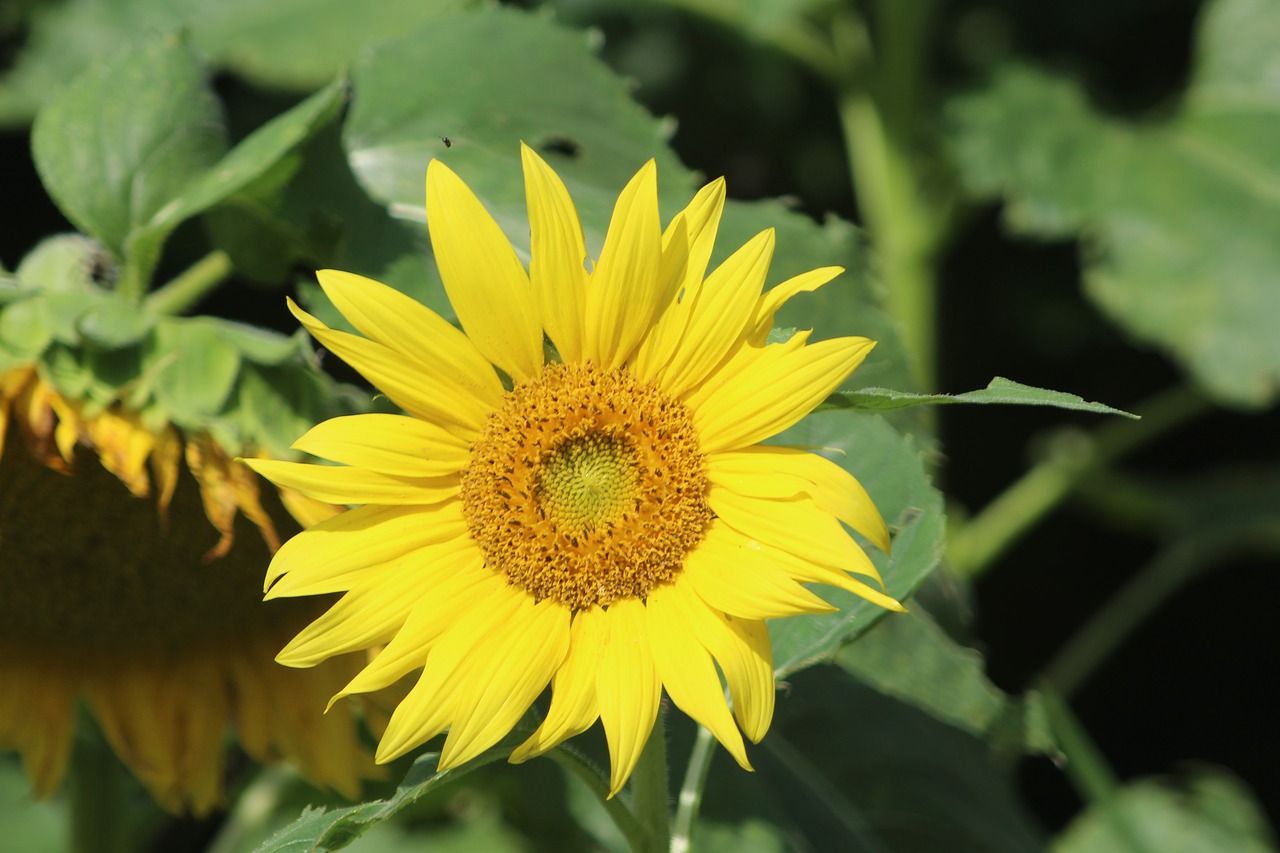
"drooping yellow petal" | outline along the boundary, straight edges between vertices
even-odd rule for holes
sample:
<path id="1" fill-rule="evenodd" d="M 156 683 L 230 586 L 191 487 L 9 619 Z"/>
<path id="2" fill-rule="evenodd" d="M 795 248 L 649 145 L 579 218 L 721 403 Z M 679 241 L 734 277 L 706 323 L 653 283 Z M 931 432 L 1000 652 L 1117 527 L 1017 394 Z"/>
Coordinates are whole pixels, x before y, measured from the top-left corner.
<path id="1" fill-rule="evenodd" d="M 811 292 L 826 284 L 844 271 L 843 267 L 831 266 L 815 269 L 795 276 L 779 284 L 760 296 L 757 301 L 747 333 L 747 340 L 757 346 L 763 345 L 773 325 L 777 310 L 792 297 L 801 292 Z"/>
<path id="2" fill-rule="evenodd" d="M 531 240 L 530 282 L 546 331 L 564 361 L 578 361 L 582 356 L 587 274 L 584 266 L 587 255 L 581 224 L 571 198 L 559 177 L 532 148 L 522 143 L 521 148 Z"/>
<path id="3" fill-rule="evenodd" d="M 804 559 L 830 567 L 863 574 L 878 581 L 880 576 L 869 558 L 829 513 L 824 512 L 810 499 L 773 500 L 745 497 L 713 483 L 708 494 L 709 504 L 723 522 L 741 534 L 790 552 Z"/>
<path id="4" fill-rule="evenodd" d="M 542 327 L 529 280 L 511 244 L 475 194 L 438 158 L 428 164 L 426 180 L 426 210 L 432 247 L 446 292 L 464 330 L 480 352 L 519 383 L 537 377 L 543 363 Z"/>
<path id="5" fill-rule="evenodd" d="M 457 496 L 459 487 L 458 476 L 422 477 L 398 477 L 361 468 L 259 459 L 246 459 L 242 462 L 262 476 L 278 485 L 294 489 L 307 497 L 331 503 L 396 505 L 437 503 Z"/>
<path id="6" fill-rule="evenodd" d="M 652 590 L 645 607 L 654 662 L 667 692 L 675 704 L 696 721 L 711 731 L 742 768 L 751 770 L 742 739 L 727 706 L 721 684 L 710 654 L 698 640 L 690 624 L 689 610 L 706 606 L 679 583 Z"/>
<path id="7" fill-rule="evenodd" d="M 491 407 L 456 381 L 439 370 L 365 338 L 331 329 L 296 305 L 292 300 L 288 300 L 288 308 L 320 343 L 359 372 L 396 404 L 414 416 L 439 425 L 455 434 L 469 439 L 478 434 Z"/>
<path id="8" fill-rule="evenodd" d="M 596 690 L 601 719 L 611 755 L 610 797 L 619 792 L 634 769 L 656 720 L 661 693 L 661 681 L 652 657 L 643 603 L 633 597 L 613 602 L 605 613 L 604 632 L 599 669 L 596 678 Z"/>
<path id="9" fill-rule="evenodd" d="M 652 159 L 642 167 L 622 191 L 615 206 L 599 261 L 587 283 L 583 358 L 604 367 L 618 367 L 627 360 L 646 334 L 662 307 L 663 285 L 659 274 L 662 256 L 662 239 L 657 200 L 656 167 Z"/>
<path id="10" fill-rule="evenodd" d="M 765 280 L 774 247 L 774 230 L 766 229 L 729 257 L 689 297 L 689 319 L 682 338 L 663 369 L 659 371 L 658 381 L 668 394 L 679 397 L 702 381 L 724 358 L 743 334 Z"/>
<path id="11" fill-rule="evenodd" d="M 807 493 L 823 509 L 847 524 L 885 552 L 889 552 L 890 542 L 888 529 L 870 497 L 856 478 L 835 462 L 808 451 L 797 448 L 762 445 L 713 454 L 708 457 L 708 474 L 712 481 L 745 496 L 784 499 Z"/>
<path id="12" fill-rule="evenodd" d="M 749 364 L 736 376 L 714 391 L 697 408 L 693 415 L 701 436 L 703 453 L 710 453 L 752 445 L 795 424 L 831 393 L 865 357 L 875 343 L 864 338 L 850 337 L 818 342 L 796 350 L 766 346 L 759 358 Z"/>
<path id="13" fill-rule="evenodd" d="M 462 535 L 465 529 L 461 503 L 456 500 L 428 506 L 367 506 L 353 509 L 323 521 L 285 543 L 275 554 L 266 574 L 263 591 L 271 590 L 267 598 L 277 597 L 272 584 L 285 573 L 301 575 L 301 582 L 330 582 L 333 590 L 347 589 L 367 567 L 380 564 L 423 546 Z"/>
<path id="14" fill-rule="evenodd" d="M 491 364 L 465 334 L 427 307 L 402 293 L 379 282 L 355 274 L 331 270 L 319 270 L 316 274 L 321 287 L 335 307 L 366 337 L 424 364 L 437 368 L 491 406 L 500 404 L 503 387 Z"/>
<path id="15" fill-rule="evenodd" d="M 408 752 L 443 731 L 469 710 L 461 705 L 459 700 L 466 687 L 461 676 L 464 665 L 484 639 L 511 621 L 531 600 L 522 591 L 502 585 L 482 597 L 478 597 L 443 634 L 432 648 L 418 682 L 395 710 L 380 741 L 375 759 L 379 763 L 386 763 Z"/>
<path id="16" fill-rule="evenodd" d="M 460 548 L 446 553 L 439 559 L 425 559 L 419 564 L 411 554 L 401 558 L 409 565 L 392 564 L 391 570 L 383 572 L 354 587 L 324 613 L 305 628 L 277 655 L 276 660 L 285 666 L 308 667 L 334 656 L 387 643 L 403 625 L 414 605 L 472 555 L 465 549 Z"/>
<path id="17" fill-rule="evenodd" d="M 528 739 L 511 754 L 510 763 L 521 763 L 548 751 L 567 739 L 588 729 L 600 715 L 596 695 L 596 676 L 599 665 L 603 636 L 604 611 L 596 606 L 575 614 L 571 627 L 569 651 L 563 665 L 557 670 L 552 682 L 552 697 L 546 718 Z"/>
<path id="18" fill-rule="evenodd" d="M 550 682 L 554 673 L 563 663 L 569 647 L 571 615 L 569 609 L 547 598 L 535 604 L 527 596 L 521 610 L 491 633 L 464 663 L 466 670 L 459 707 L 466 710 L 458 714 L 442 750 L 439 766 L 443 770 L 469 761 L 493 745 L 510 731 Z"/>
<path id="19" fill-rule="evenodd" d="M 440 427 L 420 419 L 393 414 L 373 413 L 331 418 L 313 427 L 293 444 L 293 448 L 332 461 L 385 474 L 403 477 L 433 477 L 455 473 L 465 466 L 470 456 L 469 444 Z"/>
<path id="20" fill-rule="evenodd" d="M 754 619 L 778 618 L 806 613 L 832 612 L 834 608 L 794 580 L 752 546 L 752 542 L 719 522 L 708 528 L 704 542 L 686 558 L 684 577 L 691 588 L 712 608 L 741 618 Z"/>
<path id="21" fill-rule="evenodd" d="M 765 736 L 771 723 L 776 697 L 776 686 L 773 673 L 771 645 L 767 625 L 764 621 L 732 618 L 722 613 L 707 611 L 710 618 L 696 618 L 692 624 L 701 641 L 717 660 L 729 686 L 735 718 L 749 741 L 758 742 Z M 694 613 L 703 615 L 694 608 Z"/>
<path id="22" fill-rule="evenodd" d="M 286 597 L 296 597 L 343 592 L 376 582 L 376 576 L 389 572 L 404 571 L 420 572 L 436 570 L 436 564 L 444 562 L 451 566 L 458 566 L 479 558 L 479 551 L 467 535 L 464 524 L 454 527 L 446 522 L 429 527 L 420 534 L 421 538 L 432 537 L 435 541 L 425 543 L 414 549 L 399 549 L 388 560 L 354 569 L 348 569 L 349 562 L 331 560 L 314 565 L 304 565 L 280 578 L 265 596 L 268 600 Z M 419 515 L 419 524 L 425 518 Z"/>
<path id="23" fill-rule="evenodd" d="M 474 601 L 499 594 L 505 583 L 502 577 L 483 567 L 483 556 L 474 549 L 471 561 L 461 563 L 426 596 L 417 602 L 395 637 L 379 652 L 375 658 L 332 698 L 330 705 L 346 695 L 376 691 L 392 684 L 414 670 L 423 666 L 434 643 L 449 629 Z"/>

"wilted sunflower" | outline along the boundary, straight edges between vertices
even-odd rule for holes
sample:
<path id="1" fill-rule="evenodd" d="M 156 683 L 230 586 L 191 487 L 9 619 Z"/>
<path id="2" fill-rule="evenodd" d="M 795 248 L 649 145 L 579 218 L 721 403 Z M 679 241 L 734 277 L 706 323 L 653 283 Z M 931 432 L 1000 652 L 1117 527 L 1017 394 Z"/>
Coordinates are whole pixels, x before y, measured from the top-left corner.
<path id="1" fill-rule="evenodd" d="M 379 689 L 421 667 L 422 674 L 390 719 L 376 757 L 388 762 L 447 729 L 440 769 L 470 760 L 505 736 L 549 683 L 553 690 L 547 718 L 511 758 L 523 762 L 602 720 L 612 759 L 611 788 L 616 794 L 631 773 L 654 724 L 662 692 L 715 736 L 743 767 L 750 769 L 740 731 L 757 742 L 770 726 L 775 691 L 765 619 L 834 610 L 801 583 L 834 584 L 893 610 L 899 603 L 848 574 L 851 570 L 879 584 L 876 569 L 840 522 L 887 549 L 888 530 L 864 489 L 842 467 L 807 451 L 758 443 L 799 421 L 843 381 L 874 345 L 858 336 L 807 344 L 808 332 L 766 344 L 776 310 L 794 294 L 815 289 L 842 271 L 831 266 L 797 276 L 761 295 L 774 244 L 772 229 L 756 236 L 704 279 L 724 200 L 723 180 L 707 185 L 664 231 L 659 220 L 654 163 L 640 169 L 619 197 L 598 262 L 590 265 L 578 216 L 562 181 L 530 148 L 522 149 L 532 248 L 529 271 L 475 195 L 438 159 L 426 171 L 427 219 L 440 274 L 464 332 L 395 290 L 355 275 L 324 270 L 318 278 L 327 296 L 364 337 L 331 329 L 290 302 L 291 310 L 322 345 L 352 365 L 409 415 L 359 414 L 320 423 L 294 446 L 341 466 L 248 460 L 266 478 L 319 500 L 362 506 L 302 532 L 279 550 L 267 576 L 268 599 L 345 591 L 344 597 L 279 653 L 279 662 L 305 668 L 338 653 L 387 645 L 337 696 Z M 732 717 L 715 664 L 732 694 Z"/>
<path id="2" fill-rule="evenodd" d="M 278 542 L 277 525 L 294 525 L 270 490 L 260 494 L 255 476 L 204 434 L 185 437 L 168 423 L 149 429 L 137 414 L 116 406 L 95 410 L 60 395 L 28 365 L 0 373 L 0 739 L 0 747 L 19 750 L 36 794 L 47 795 L 57 787 L 67 765 L 77 702 L 84 699 L 118 756 L 167 809 L 205 814 L 220 802 L 224 783 L 225 734 L 232 723 L 246 752 L 260 760 L 289 759 L 311 780 L 356 797 L 361 779 L 377 772 L 348 716 L 323 718 L 316 705 L 357 672 L 362 661 L 344 660 L 307 673 L 283 671 L 271 660 L 280 645 L 323 608 L 323 601 L 264 607 L 257 592 L 261 572 Z M 313 523 L 337 511 L 296 495 L 281 496 L 304 523 Z"/>

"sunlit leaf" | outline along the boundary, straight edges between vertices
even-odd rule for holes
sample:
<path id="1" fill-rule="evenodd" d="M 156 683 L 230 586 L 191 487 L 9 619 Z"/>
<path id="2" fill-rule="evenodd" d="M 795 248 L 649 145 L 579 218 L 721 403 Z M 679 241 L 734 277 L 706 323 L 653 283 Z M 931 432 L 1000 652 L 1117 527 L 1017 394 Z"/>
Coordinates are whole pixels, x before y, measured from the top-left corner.
<path id="1" fill-rule="evenodd" d="M 876 387 L 833 394 L 824 404 L 830 407 L 882 411 L 927 404 L 996 404 L 1046 406 L 1102 414 L 1112 414 L 1132 418 L 1138 416 L 1100 403 L 1087 401 L 1077 395 L 1030 386 L 997 376 L 984 389 L 956 394 L 920 394 Z"/>
<path id="2" fill-rule="evenodd" d="M 1280 153 L 1280 77 L 1275 72 L 1275 34 L 1280 31 L 1280 5 L 1258 0 L 1218 0 L 1207 5 L 1198 29 L 1195 66 L 1189 86 L 1171 118 L 1140 123 L 1108 117 L 1089 104 L 1079 86 L 1066 78 L 1020 67 L 1001 67 L 987 87 L 956 99 L 950 106 L 958 131 L 954 148 L 963 178 L 977 193 L 1002 195 L 1007 201 L 1006 220 L 1013 229 L 1034 235 L 1083 237 L 1087 294 L 1128 332 L 1173 354 L 1187 371 L 1223 402 L 1258 407 L 1280 395 L 1280 337 L 1274 333 L 1274 318 L 1280 315 L 1280 289 L 1274 285 L 1280 265 Z"/>

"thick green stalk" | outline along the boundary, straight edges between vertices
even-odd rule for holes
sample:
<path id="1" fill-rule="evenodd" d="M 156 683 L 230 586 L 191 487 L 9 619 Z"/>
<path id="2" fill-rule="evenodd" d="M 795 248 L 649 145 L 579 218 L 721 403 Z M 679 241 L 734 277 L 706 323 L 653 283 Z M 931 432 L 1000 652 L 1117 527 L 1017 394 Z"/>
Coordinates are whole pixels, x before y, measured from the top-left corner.
<path id="1" fill-rule="evenodd" d="M 1068 778 L 1083 801 L 1099 810 L 1112 826 L 1116 837 L 1133 853 L 1153 853 L 1138 836 L 1134 828 L 1120 811 L 1116 799 L 1122 785 L 1103 755 L 1069 707 L 1049 683 L 1044 683 L 1038 687 L 1043 699 L 1046 713 L 1059 745 L 1066 759 L 1064 769 Z"/>
<path id="2" fill-rule="evenodd" d="M 1070 695 L 1093 673 L 1132 632 L 1161 607 L 1168 598 L 1194 576 L 1205 563 L 1194 544 L 1168 549 L 1146 566 L 1106 601 L 1070 639 L 1044 669 L 1043 678 L 1064 695 Z"/>
<path id="3" fill-rule="evenodd" d="M 633 852 L 650 850 L 651 840 L 647 827 L 640 822 L 620 797 L 610 798 L 608 781 L 597 771 L 595 767 L 572 748 L 563 745 L 545 754 L 551 759 L 583 781 L 602 804 L 614 824 L 624 836 Z"/>
<path id="4" fill-rule="evenodd" d="M 698 725 L 696 737 L 677 802 L 670 843 L 670 853 L 689 853 L 692 845 L 692 836 L 710 767 L 710 762 L 716 743 L 711 731 Z"/>
<path id="5" fill-rule="evenodd" d="M 147 296 L 144 303 L 146 308 L 155 315 L 172 316 L 184 312 L 228 278 L 233 270 L 231 258 L 222 250 L 214 250 L 178 276 Z"/>
<path id="6" fill-rule="evenodd" d="M 1087 479 L 1134 450 L 1211 410 L 1211 404 L 1200 395 L 1186 388 L 1179 387 L 1159 394 L 1136 409 L 1142 420 L 1117 421 L 1103 427 L 1091 435 L 1077 431 L 1066 432 L 1053 442 L 1050 453 L 966 523 L 949 533 L 947 560 L 952 569 L 963 576 L 976 577 L 992 565 L 994 561 Z"/>
<path id="7" fill-rule="evenodd" d="M 669 784 L 666 751 L 665 712 L 660 712 L 632 775 L 632 797 L 636 818 L 648 831 L 649 845 L 647 850 L 657 853 L 668 850 L 670 839 Z"/>

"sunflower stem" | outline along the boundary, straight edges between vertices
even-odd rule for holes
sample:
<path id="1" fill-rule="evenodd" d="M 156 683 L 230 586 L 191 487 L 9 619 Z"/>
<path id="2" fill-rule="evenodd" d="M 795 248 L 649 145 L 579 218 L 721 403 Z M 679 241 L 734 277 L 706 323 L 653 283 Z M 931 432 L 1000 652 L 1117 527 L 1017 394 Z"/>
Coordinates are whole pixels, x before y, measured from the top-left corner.
<path id="1" fill-rule="evenodd" d="M 1134 827 L 1118 808 L 1116 797 L 1121 789 L 1121 783 L 1099 749 L 1070 708 L 1050 683 L 1044 681 L 1037 688 L 1041 694 L 1051 727 L 1066 759 L 1064 768 L 1067 776 L 1084 802 L 1100 811 L 1104 819 L 1110 823 L 1117 837 L 1131 853 L 1153 853 L 1138 835 Z"/>
<path id="2" fill-rule="evenodd" d="M 144 303 L 147 309 L 156 315 L 169 316 L 180 314 L 191 307 L 230 276 L 234 268 L 229 255 L 221 250 L 214 250 L 179 275 L 147 296 Z"/>
<path id="3" fill-rule="evenodd" d="M 96 726 L 91 723 L 80 725 L 74 746 L 67 788 L 69 797 L 71 831 L 69 848 L 72 853 L 128 853 L 136 847 L 137 839 L 131 838 L 125 818 L 128 813 L 125 802 L 128 793 L 125 789 L 127 773 Z"/>
<path id="4" fill-rule="evenodd" d="M 935 253 L 947 230 L 947 206 L 925 199 L 916 167 L 913 123 L 923 84 L 922 66 L 927 41 L 930 0 L 891 0 L 876 4 L 876 29 L 873 35 L 860 17 L 850 14 L 839 17 L 833 24 L 833 40 L 845 74 L 837 104 L 859 209 L 877 251 L 880 273 L 886 290 L 886 309 L 901 324 L 904 346 L 913 357 L 918 382 L 925 392 L 934 389 L 936 376 L 936 288 Z"/>
<path id="5" fill-rule="evenodd" d="M 666 755 L 665 712 L 660 712 L 632 775 L 632 797 L 637 818 L 647 828 L 648 842 L 645 850 L 655 853 L 668 850 L 670 842 L 669 789 L 667 761 Z"/>
<path id="6" fill-rule="evenodd" d="M 1134 450 L 1211 410 L 1212 406 L 1204 397 L 1187 388 L 1177 387 L 1159 394 L 1137 408 L 1141 420 L 1127 420 L 1106 425 L 1091 435 L 1075 430 L 1062 433 L 1052 443 L 1049 453 L 969 521 L 949 535 L 948 563 L 961 576 L 975 577 L 983 573 L 1010 547 L 1087 479 Z"/>
<path id="7" fill-rule="evenodd" d="M 709 772 L 711 758 L 716 742 L 711 732 L 703 726 L 698 726 L 696 737 L 677 802 L 670 844 L 670 853 L 688 853 L 692 848 L 692 836 Z"/>
<path id="8" fill-rule="evenodd" d="M 1204 566 L 1204 561 L 1194 543 L 1168 549 L 1147 565 L 1106 601 L 1067 642 L 1043 671 L 1043 678 L 1064 696 L 1072 694 L 1142 622 L 1158 610 L 1165 601 Z"/>
<path id="9" fill-rule="evenodd" d="M 607 779 L 588 761 L 580 754 L 564 744 L 544 754 L 580 779 L 598 799 L 615 825 L 625 838 L 632 851 L 642 851 L 646 849 L 650 838 L 648 831 L 622 799 L 609 797 L 609 785 Z"/>

